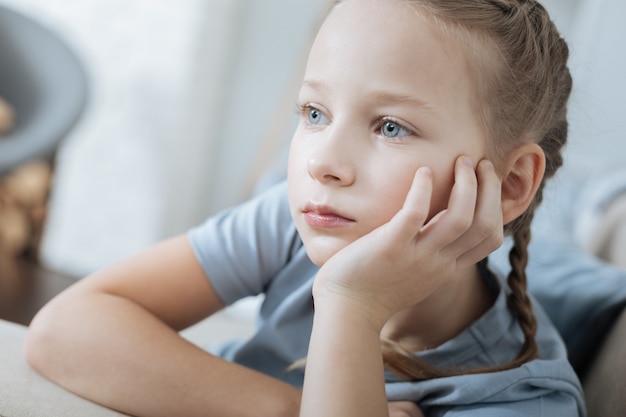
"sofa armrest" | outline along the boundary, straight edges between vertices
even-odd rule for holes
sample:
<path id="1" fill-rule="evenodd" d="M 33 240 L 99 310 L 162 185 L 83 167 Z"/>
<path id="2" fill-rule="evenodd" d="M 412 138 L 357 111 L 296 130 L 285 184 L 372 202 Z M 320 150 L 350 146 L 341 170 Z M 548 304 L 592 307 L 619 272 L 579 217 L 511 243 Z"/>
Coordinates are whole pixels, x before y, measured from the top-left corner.
<path id="1" fill-rule="evenodd" d="M 36 417 L 40 416 L 57 417 L 82 417 L 86 416 L 95 417 L 118 417 L 124 415 L 91 402 L 73 394 L 46 379 L 30 368 L 23 357 L 22 348 L 27 330 L 24 326 L 0 320 L 0 416 L 7 417 Z"/>
<path id="2" fill-rule="evenodd" d="M 626 310 L 624 310 L 615 322 L 602 345 L 598 350 L 586 373 L 583 378 L 583 387 L 585 392 L 589 417 L 606 417 L 622 415 L 626 407 L 626 395 L 624 395 L 624 384 L 626 380 Z"/>

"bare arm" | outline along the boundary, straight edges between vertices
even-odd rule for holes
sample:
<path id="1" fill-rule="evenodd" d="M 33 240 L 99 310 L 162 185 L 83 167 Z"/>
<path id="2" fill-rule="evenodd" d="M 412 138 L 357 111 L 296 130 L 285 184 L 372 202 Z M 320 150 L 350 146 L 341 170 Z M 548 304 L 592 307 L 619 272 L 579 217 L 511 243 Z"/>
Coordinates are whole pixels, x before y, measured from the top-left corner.
<path id="1" fill-rule="evenodd" d="M 179 336 L 178 331 L 221 309 L 222 304 L 197 261 L 185 236 L 180 235 L 128 260 L 86 278 L 59 295 L 40 311 L 31 324 L 25 347 L 27 361 L 42 374 L 73 392 L 114 409 L 138 416 L 206 415 L 233 416 L 297 416 L 301 392 L 287 384 L 241 366 L 227 362 L 209 354 Z"/>

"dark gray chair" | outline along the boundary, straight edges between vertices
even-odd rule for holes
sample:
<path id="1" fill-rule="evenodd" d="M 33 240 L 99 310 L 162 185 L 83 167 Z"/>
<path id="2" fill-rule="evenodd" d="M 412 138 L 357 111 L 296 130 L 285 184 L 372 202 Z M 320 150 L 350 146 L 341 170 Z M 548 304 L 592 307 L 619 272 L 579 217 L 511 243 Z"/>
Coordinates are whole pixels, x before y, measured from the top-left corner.
<path id="1" fill-rule="evenodd" d="M 78 119 L 86 103 L 88 86 L 87 75 L 81 63 L 62 39 L 33 19 L 0 5 L 0 96 L 4 97 L 15 109 L 17 119 L 15 128 L 8 134 L 0 137 L 0 174 L 6 173 L 26 161 L 38 158 L 51 159 L 62 140 Z"/>

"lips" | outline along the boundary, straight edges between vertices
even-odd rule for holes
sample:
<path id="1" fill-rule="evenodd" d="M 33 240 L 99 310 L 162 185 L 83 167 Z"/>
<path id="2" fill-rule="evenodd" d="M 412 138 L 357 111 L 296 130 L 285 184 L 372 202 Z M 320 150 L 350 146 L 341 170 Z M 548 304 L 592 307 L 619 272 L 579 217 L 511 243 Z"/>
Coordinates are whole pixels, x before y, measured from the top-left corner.
<path id="1" fill-rule="evenodd" d="M 355 221 L 339 213 L 330 207 L 322 205 L 308 204 L 303 211 L 304 219 L 309 226 L 319 228 L 328 228 L 343 227 L 354 223 Z"/>

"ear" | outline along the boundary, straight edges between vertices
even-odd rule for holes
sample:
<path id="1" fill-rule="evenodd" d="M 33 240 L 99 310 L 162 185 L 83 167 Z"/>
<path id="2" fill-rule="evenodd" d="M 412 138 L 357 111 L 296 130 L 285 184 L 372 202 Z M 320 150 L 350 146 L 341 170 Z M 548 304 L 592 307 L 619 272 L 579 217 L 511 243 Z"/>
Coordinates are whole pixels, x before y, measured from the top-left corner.
<path id="1" fill-rule="evenodd" d="M 541 147 L 534 143 L 528 143 L 511 151 L 506 159 L 502 180 L 502 188 L 501 199 L 504 224 L 508 224 L 523 213 L 530 205 L 541 183 L 545 170 L 545 155 Z"/>

